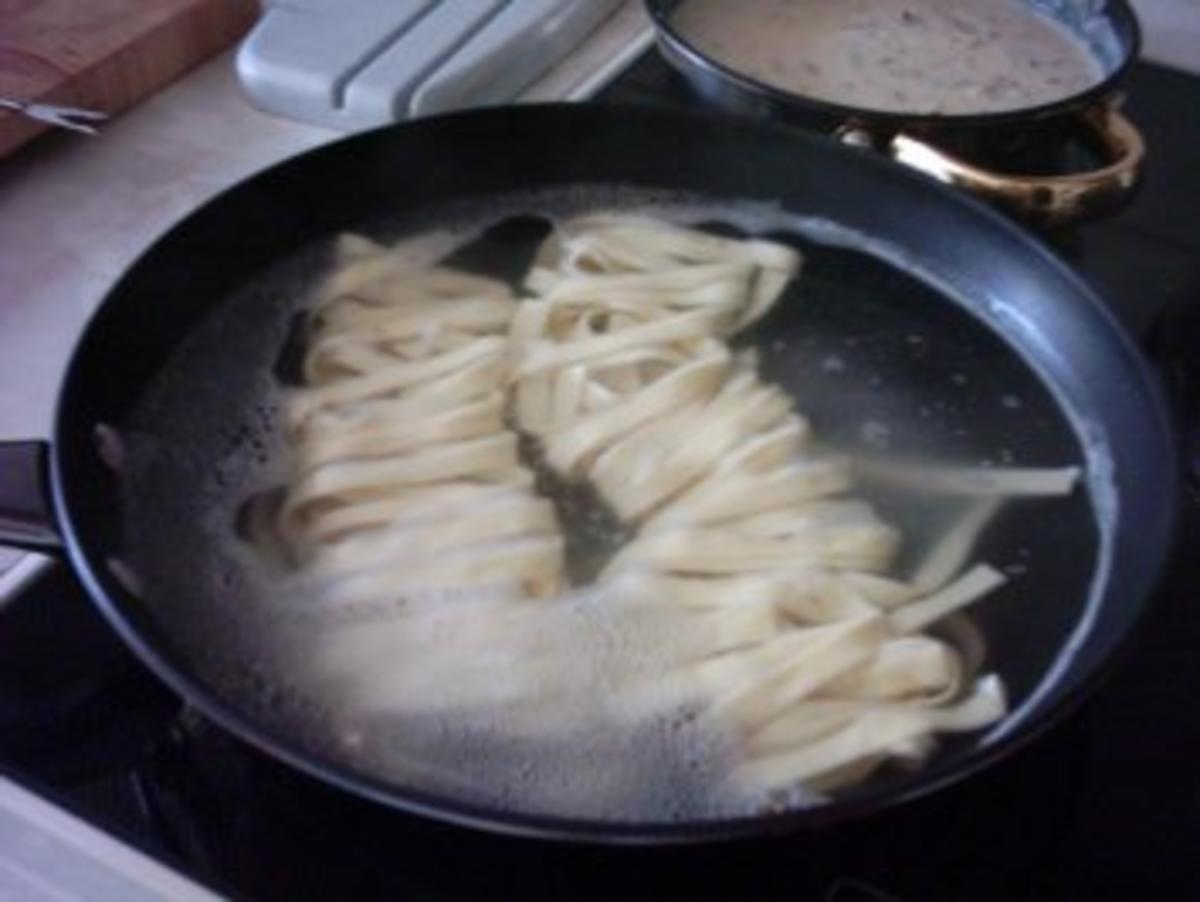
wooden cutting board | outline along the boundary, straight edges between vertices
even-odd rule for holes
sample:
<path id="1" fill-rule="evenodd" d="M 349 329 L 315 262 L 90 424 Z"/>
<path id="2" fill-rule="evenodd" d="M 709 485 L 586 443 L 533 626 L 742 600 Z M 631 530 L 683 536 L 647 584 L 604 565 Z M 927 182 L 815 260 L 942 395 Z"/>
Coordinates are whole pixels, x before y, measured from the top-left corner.
<path id="1" fill-rule="evenodd" d="M 117 114 L 231 44 L 246 32 L 260 12 L 256 0 L 0 0 L 0 97 L 52 103 Z M 0 110 L 0 155 L 6 154 L 49 127 L 19 114 Z"/>

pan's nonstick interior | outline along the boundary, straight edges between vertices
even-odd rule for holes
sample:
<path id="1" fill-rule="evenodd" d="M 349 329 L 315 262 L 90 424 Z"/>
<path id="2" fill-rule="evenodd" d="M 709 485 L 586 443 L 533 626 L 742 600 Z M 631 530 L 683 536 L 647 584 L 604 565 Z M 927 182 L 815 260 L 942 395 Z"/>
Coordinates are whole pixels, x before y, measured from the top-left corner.
<path id="1" fill-rule="evenodd" d="M 246 498 L 283 480 L 285 455 L 278 429 L 280 394 L 293 375 L 299 346 L 294 319 L 332 259 L 330 241 L 297 252 L 224 301 L 178 351 L 119 429 L 123 442 L 125 548 L 120 568 L 199 676 L 228 701 L 284 739 L 344 767 L 405 786 L 533 813 L 604 818 L 604 811 L 555 810 L 553 800 L 489 796 L 468 780 L 464 787 L 430 776 L 410 753 L 388 760 L 362 753 L 339 718 L 335 700 L 312 693 L 302 677 L 303 655 L 288 639 L 289 630 L 311 628 L 287 613 L 297 599 L 264 596 L 264 573 L 235 531 L 239 511 Z M 786 388 L 812 423 L 814 434 L 832 449 L 853 455 L 987 466 L 1058 466 L 1084 463 L 1084 447 L 1056 398 L 1020 356 L 974 315 L 900 267 L 884 261 L 871 243 L 764 207 L 656 198 L 652 210 L 721 232 L 753 232 L 795 244 L 807 255 L 804 271 L 772 313 L 737 342 L 758 349 L 763 377 Z M 1078 491 L 1070 499 L 1013 502 L 985 534 L 974 558 L 992 563 L 1012 577 L 1008 585 L 972 609 L 988 640 L 988 667 L 1002 674 L 1017 710 L 1045 676 L 1088 603 L 1098 565 L 1099 531 L 1088 492 Z M 548 227 L 543 215 L 647 205 L 645 194 L 575 189 L 568 193 L 424 210 L 389 223 L 364 223 L 363 232 L 383 240 L 405 238 L 415 258 L 516 280 Z M 909 556 L 955 516 L 957 503 L 925 501 L 868 483 L 860 488 L 906 536 Z M 577 574 L 591 572 L 610 549 L 568 524 Z M 660 819 L 724 815 L 685 808 L 639 816 Z M 974 736 L 945 750 L 953 757 L 981 740 Z M 619 541 L 619 533 L 601 529 L 606 542 Z"/>

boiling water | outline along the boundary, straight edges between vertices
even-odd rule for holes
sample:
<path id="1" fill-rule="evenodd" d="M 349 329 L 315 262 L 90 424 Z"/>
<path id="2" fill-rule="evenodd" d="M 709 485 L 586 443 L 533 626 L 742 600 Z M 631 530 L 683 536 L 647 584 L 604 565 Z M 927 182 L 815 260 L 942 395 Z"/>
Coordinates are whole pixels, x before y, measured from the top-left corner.
<path id="1" fill-rule="evenodd" d="M 694 639 L 669 612 L 621 605 L 623 586 L 586 589 L 543 603 L 534 629 L 519 620 L 494 637 L 472 635 L 472 625 L 493 600 L 450 593 L 415 600 L 421 619 L 386 606 L 334 607 L 300 580 L 274 570 L 235 534 L 236 514 L 246 498 L 284 482 L 288 467 L 278 418 L 285 391 L 270 364 L 288 340 L 289 324 L 332 261 L 331 243 L 301 251 L 222 304 L 182 347 L 120 430 L 124 463 L 139 478 L 124 485 L 126 568 L 155 615 L 205 680 L 277 735 L 358 772 L 424 791 L 521 812 L 613 820 L 705 819 L 749 814 L 777 801 L 734 793 L 722 779 L 736 751 L 734 740 L 695 712 L 670 677 L 685 663 Z M 801 280 L 746 340 L 759 348 L 764 378 L 785 386 L 831 447 L 853 453 L 886 451 L 956 462 L 1059 466 L 1089 456 L 1093 498 L 1103 497 L 1103 441 L 1079 447 L 1087 424 L 1068 423 L 1037 377 L 987 329 L 903 270 L 916 266 L 891 250 L 824 222 L 798 219 L 763 205 L 737 205 L 635 191 L 581 189 L 443 209 L 435 217 L 380 224 L 374 237 L 401 242 L 415 264 L 448 261 L 466 268 L 520 273 L 537 242 L 538 228 L 480 230 L 529 212 L 551 217 L 601 209 L 643 212 L 689 224 L 712 223 L 800 243 L 810 258 Z M 1058 526 L 1038 525 L 1039 545 L 1072 551 L 1074 568 L 1047 578 L 1029 539 L 1040 505 L 1021 507 L 986 537 L 979 555 L 999 566 L 1027 572 L 980 611 L 1002 673 L 1018 699 L 1034 691 L 1079 619 L 1097 569 L 1097 520 L 1086 496 L 1056 503 Z M 575 576 L 583 584 L 624 536 L 586 498 L 567 523 Z M 866 487 L 864 491 L 917 547 L 954 512 Z M 1037 614 L 1053 624 L 1032 640 L 1022 628 L 1021 600 L 1065 591 L 1070 602 Z M 463 708 L 460 687 L 489 685 L 497 704 Z M 540 661 L 555 678 L 522 684 L 520 663 Z M 1109 534 L 1111 520 L 1100 505 L 1100 538 Z M 792 806 L 818 801 L 801 793 L 786 800 Z"/>

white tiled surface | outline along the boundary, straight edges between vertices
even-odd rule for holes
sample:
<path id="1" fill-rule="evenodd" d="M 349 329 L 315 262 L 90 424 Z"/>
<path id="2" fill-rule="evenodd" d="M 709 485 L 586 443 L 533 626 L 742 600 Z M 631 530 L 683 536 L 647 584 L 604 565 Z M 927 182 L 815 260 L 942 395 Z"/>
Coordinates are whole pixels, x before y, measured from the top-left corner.
<path id="1" fill-rule="evenodd" d="M 1144 57 L 1200 75 L 1200 0 L 1130 0 L 1142 22 L 1145 34 Z M 1192 111 L 1196 115 L 1200 115 L 1200 111 Z"/>
<path id="2" fill-rule="evenodd" d="M 10 601 L 17 597 L 19 592 L 50 564 L 50 559 L 38 554 L 0 547 L 0 610 Z M 0 901 L 4 898 L 0 893 Z"/>
<path id="3" fill-rule="evenodd" d="M 73 815 L 36 796 L 10 780 L 0 777 L 0 899 L 18 902 L 206 902 L 220 902 L 221 897 L 161 865 L 140 852 L 103 833 Z"/>

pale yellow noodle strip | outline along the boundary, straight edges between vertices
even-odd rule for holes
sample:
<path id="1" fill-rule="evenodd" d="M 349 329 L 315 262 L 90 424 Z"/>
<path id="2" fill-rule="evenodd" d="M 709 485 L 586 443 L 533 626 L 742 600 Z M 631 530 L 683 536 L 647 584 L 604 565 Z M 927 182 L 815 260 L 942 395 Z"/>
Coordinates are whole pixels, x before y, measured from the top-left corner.
<path id="1" fill-rule="evenodd" d="M 678 266 L 659 269 L 653 272 L 606 272 L 602 274 L 558 273 L 538 295 L 546 302 L 557 308 L 585 307 L 611 311 L 625 309 L 642 317 L 653 311 L 673 311 L 702 306 L 728 308 L 731 312 L 745 293 L 755 268 L 744 263 L 723 262 L 709 265 L 684 267 Z"/>
<path id="2" fill-rule="evenodd" d="M 768 759 L 779 754 L 794 751 L 845 727 L 872 704 L 866 700 L 835 700 L 815 697 L 791 707 L 769 723 L 748 735 L 744 742 L 744 753 L 751 759 Z"/>
<path id="3" fill-rule="evenodd" d="M 981 498 L 972 502 L 955 523 L 930 550 L 916 570 L 912 579 L 905 583 L 868 574 L 848 574 L 846 579 L 867 597 L 882 607 L 893 608 L 906 604 L 943 586 L 961 570 L 981 532 L 991 522 L 1004 499 Z"/>
<path id="4" fill-rule="evenodd" d="M 483 295 L 504 298 L 511 297 L 511 293 L 504 284 L 493 279 L 440 269 L 416 268 L 399 256 L 391 253 L 356 258 L 335 272 L 327 281 L 323 293 L 324 300 L 329 301 L 343 295 L 349 295 L 377 304 L 403 305 L 426 302 L 432 298 L 459 298 Z"/>
<path id="5" fill-rule="evenodd" d="M 495 506 L 515 503 L 528 504 L 533 485 L 533 475 L 523 470 L 504 475 L 511 480 L 505 483 L 453 482 L 427 486 L 390 488 L 378 499 L 338 507 L 325 511 L 311 523 L 303 524 L 304 533 L 314 542 L 338 539 L 363 528 L 387 526 L 398 527 L 424 524 L 491 510 Z"/>
<path id="6" fill-rule="evenodd" d="M 809 437 L 810 431 L 807 422 L 792 414 L 778 426 L 751 437 L 715 464 L 712 473 L 714 479 L 723 477 L 740 469 L 749 472 L 765 472 L 786 466 L 796 460 Z"/>
<path id="7" fill-rule="evenodd" d="M 961 660 L 964 680 L 973 679 L 980 673 L 987 656 L 986 642 L 981 629 L 975 621 L 964 612 L 953 612 L 938 622 L 939 633 L 955 649 Z"/>
<path id="8" fill-rule="evenodd" d="M 877 521 L 810 532 L 783 540 L 744 536 L 734 531 L 710 528 L 685 528 L 653 535 L 625 547 L 610 565 L 615 569 L 635 562 L 639 566 L 652 566 L 679 573 L 704 574 L 733 574 L 788 569 L 804 563 L 870 570 L 884 568 L 893 556 L 898 538 L 894 530 Z"/>
<path id="9" fill-rule="evenodd" d="M 514 408 L 517 420 L 523 431 L 536 435 L 544 433 L 558 425 L 555 418 L 555 397 L 552 372 L 524 377 L 514 388 L 515 400 Z"/>
<path id="10" fill-rule="evenodd" d="M 460 590 L 483 586 L 506 585 L 519 594 L 529 597 L 546 597 L 561 588 L 562 542 L 560 537 L 537 536 L 457 549 L 433 557 L 421 556 L 406 557 L 378 567 L 367 567 L 352 575 L 329 580 L 325 594 L 343 604 L 368 601 L 396 600 L 411 592 L 422 592 L 438 587 L 453 587 Z"/>
<path id="11" fill-rule="evenodd" d="M 366 427 L 321 430 L 309 428 L 306 432 L 307 441 L 296 449 L 297 472 L 305 473 L 321 465 L 335 461 L 392 455 L 408 452 L 430 445 L 438 445 L 493 435 L 503 429 L 504 397 L 497 392 L 480 399 L 430 416 L 416 429 L 411 422 L 397 419 Z"/>
<path id="12" fill-rule="evenodd" d="M 972 603 L 1001 585 L 1006 581 L 1002 573 L 987 565 L 977 565 L 953 582 L 934 594 L 892 611 L 889 616 L 893 627 L 898 633 L 916 632 L 952 612 Z"/>
<path id="13" fill-rule="evenodd" d="M 789 401 L 779 393 L 755 387 L 752 375 L 742 374 L 730 380 L 705 407 L 697 409 L 685 408 L 676 415 L 695 422 L 690 430 L 671 423 L 662 424 L 663 435 L 645 430 L 627 437 L 599 458 L 591 472 L 591 478 L 623 519 L 636 521 L 701 478 L 711 468 L 713 460 L 719 459 L 750 434 L 768 426 L 788 413 Z"/>
<path id="14" fill-rule="evenodd" d="M 507 386 L 511 376 L 511 366 L 506 355 L 497 354 L 484 357 L 463 366 L 457 371 L 417 384 L 412 384 L 403 389 L 403 399 L 416 403 L 429 398 L 433 403 L 448 404 L 453 401 L 470 399 Z"/>
<path id="15" fill-rule="evenodd" d="M 373 305 L 354 298 L 341 299 L 320 308 L 319 341 L 310 348 L 310 352 L 329 345 L 335 339 L 376 340 L 386 342 L 424 334 L 433 323 L 444 329 L 454 329 L 478 333 L 496 332 L 508 327 L 519 304 L 512 298 L 482 297 L 439 301 L 412 305 L 411 309 Z"/>
<path id="16" fill-rule="evenodd" d="M 344 265 L 361 258 L 386 253 L 386 247 L 365 236 L 348 232 L 339 234 L 335 240 L 335 255 L 338 263 Z"/>
<path id="17" fill-rule="evenodd" d="M 682 468 L 674 472 L 669 480 L 656 478 L 662 471 L 646 462 L 654 459 L 655 449 L 676 444 L 687 434 L 703 405 L 698 402 L 690 404 L 643 425 L 625 436 L 598 456 L 588 472 L 588 478 L 623 522 L 636 523 L 646 511 L 658 506 L 696 477 L 695 473 Z"/>
<path id="18" fill-rule="evenodd" d="M 546 375 L 547 381 L 553 383 L 553 407 L 552 422 L 557 427 L 561 427 L 576 420 L 584 411 L 584 397 L 588 376 L 586 367 L 579 365 L 572 365 L 561 369 L 556 376 Z"/>
<path id="19" fill-rule="evenodd" d="M 370 398 L 347 404 L 325 407 L 305 405 L 302 409 L 296 407 L 292 397 L 286 412 L 289 430 L 295 442 L 302 441 L 312 428 L 314 434 L 346 428 L 368 427 L 391 420 L 419 422 L 450 407 L 484 397 L 503 383 L 509 370 L 504 360 L 498 357 L 488 357 L 477 361 L 439 380 L 409 389 L 400 396 L 385 396 Z"/>
<path id="20" fill-rule="evenodd" d="M 855 527 L 864 524 L 874 524 L 879 522 L 878 518 L 870 504 L 858 498 L 842 498 L 815 500 L 797 505 L 790 511 L 778 509 L 750 515 L 728 527 L 746 536 L 759 536 L 765 539 L 784 539 L 838 528 L 844 526 Z"/>
<path id="21" fill-rule="evenodd" d="M 850 486 L 850 471 L 846 462 L 835 459 L 822 460 L 797 460 L 783 467 L 763 473 L 738 470 L 709 478 L 697 484 L 676 499 L 671 506 L 652 515 L 642 525 L 642 534 L 687 523 L 712 524 L 762 511 L 787 508 L 810 500 L 844 491 Z"/>
<path id="22" fill-rule="evenodd" d="M 985 498 L 973 502 L 954 525 L 932 549 L 915 571 L 911 580 L 916 594 L 922 594 L 939 588 L 961 571 L 980 534 L 992 520 L 1000 508 L 1001 499 Z"/>
<path id="23" fill-rule="evenodd" d="M 815 568 L 808 568 L 802 571 L 793 569 L 784 571 L 778 577 L 786 581 L 788 591 L 781 598 L 780 607 L 791 620 L 801 625 L 811 625 L 858 619 L 878 613 L 881 609 L 849 587 L 842 571 L 833 572 Z"/>
<path id="24" fill-rule="evenodd" d="M 552 537 L 557 536 L 557 522 L 553 508 L 548 502 L 529 503 L 527 498 L 518 496 L 513 498 L 508 510 L 492 508 L 486 511 L 486 516 L 471 515 L 421 525 L 399 526 L 388 524 L 386 529 L 351 537 L 330 547 L 314 559 L 313 565 L 326 573 L 352 573 L 358 569 L 389 562 L 397 563 L 412 557 L 440 553 L 447 549 L 470 544 L 540 534 Z"/>
<path id="25" fill-rule="evenodd" d="M 940 708 L 895 705 L 867 708 L 847 726 L 829 735 L 790 751 L 757 759 L 736 769 L 735 779 L 743 785 L 762 791 L 789 786 L 827 773 L 855 760 L 887 751 L 898 744 L 924 733 L 975 730 L 1002 717 L 1006 709 L 1003 689 L 998 678 L 991 676 L 980 679 L 969 697 L 956 705 Z"/>
<path id="26" fill-rule="evenodd" d="M 789 588 L 786 581 L 758 575 L 721 579 L 691 578 L 661 573 L 655 570 L 643 571 L 631 570 L 621 574 L 616 597 L 638 601 L 651 600 L 655 603 L 672 605 L 692 611 L 707 612 L 727 607 L 767 605 L 774 609 L 781 609 L 781 603 Z"/>
<path id="27" fill-rule="evenodd" d="M 988 497 L 1039 497 L 1067 495 L 1072 492 L 1080 477 L 1080 467 L 1042 468 L 980 468 L 945 466 L 933 466 L 868 458 L 857 458 L 854 462 L 855 469 L 867 478 L 890 486 L 928 493 Z"/>
<path id="28" fill-rule="evenodd" d="M 446 481 L 468 476 L 492 473 L 517 466 L 516 437 L 510 433 L 503 432 L 481 438 L 472 439 L 434 448 L 423 448 L 411 454 L 395 458 L 342 460 L 322 466 L 297 481 L 293 489 L 298 499 L 382 487 Z"/>
<path id="29" fill-rule="evenodd" d="M 883 642 L 874 657 L 863 665 L 836 678 L 821 689 L 819 694 L 831 698 L 890 700 L 918 697 L 926 704 L 946 702 L 958 692 L 962 666 L 954 650 L 942 642 L 923 636 L 905 636 Z"/>
<path id="30" fill-rule="evenodd" d="M 630 430 L 687 402 L 708 395 L 720 381 L 731 362 L 728 355 L 714 353 L 679 368 L 630 398 L 629 403 L 608 408 L 580 419 L 567 428 L 545 438 L 547 457 L 555 468 L 566 474 L 574 473 L 582 458 L 599 451 Z"/>
<path id="31" fill-rule="evenodd" d="M 602 334 L 561 344 L 539 341 L 530 342 L 523 350 L 518 370 L 519 376 L 567 365 L 582 363 L 639 345 L 670 342 L 707 335 L 714 316 L 707 311 L 699 311 L 662 321 Z"/>
<path id="32" fill-rule="evenodd" d="M 723 591 L 719 597 L 706 599 L 702 581 L 681 580 L 649 574 L 630 574 L 611 584 L 611 600 L 605 600 L 610 604 L 671 612 L 687 611 L 695 616 L 689 622 L 686 645 L 688 659 L 697 660 L 770 641 L 779 634 L 782 623 L 777 601 L 781 588 L 762 581 L 762 586 L 744 585 L 740 587 L 718 586 Z M 739 588 L 736 598 L 731 588 Z"/>
<path id="33" fill-rule="evenodd" d="M 559 239 L 568 271 L 578 272 L 588 264 L 602 269 L 667 270 L 680 264 L 693 264 L 689 269 L 700 269 L 694 264 L 717 260 L 741 260 L 756 266 L 757 279 L 738 318 L 730 324 L 730 331 L 736 331 L 761 316 L 774 303 L 783 287 L 793 278 L 800 266 L 800 256 L 792 249 L 774 242 L 725 239 L 688 229 L 622 217 L 603 224 L 597 218 L 589 217 L 566 225 L 563 230 L 567 237 Z M 580 234 L 571 236 L 572 230 L 578 230 Z"/>
<path id="34" fill-rule="evenodd" d="M 507 350 L 506 342 L 500 338 L 482 337 L 475 345 L 468 345 L 451 353 L 416 363 L 400 363 L 369 374 L 297 391 L 291 400 L 289 422 L 299 423 L 321 408 L 358 402 L 412 387 L 420 383 L 427 383 L 460 371 L 468 365 L 494 361 Z M 483 380 L 486 370 L 479 369 L 477 377 L 480 381 L 479 390 L 484 388 Z M 485 387 L 494 388 L 495 382 Z"/>
<path id="35" fill-rule="evenodd" d="M 599 215 L 577 218 L 562 225 L 560 241 L 566 255 L 584 256 L 595 252 L 607 263 L 625 268 L 658 270 L 677 262 L 700 262 L 716 260 L 743 259 L 767 269 L 776 269 L 792 274 L 799 267 L 799 254 L 789 247 L 772 242 L 750 239 L 731 239 L 647 218 Z"/>
<path id="36" fill-rule="evenodd" d="M 560 325 L 557 329 L 552 325 L 550 332 L 561 334 L 561 324 L 576 320 L 596 322 L 602 316 L 627 318 L 629 322 L 657 321 L 667 317 L 705 312 L 712 317 L 711 321 L 719 333 L 727 330 L 745 307 L 747 294 L 753 284 L 754 271 L 751 266 L 725 265 L 663 272 L 647 275 L 566 276 L 557 282 L 540 298 L 553 308 L 550 323 Z"/>
<path id="37" fill-rule="evenodd" d="M 330 278 L 311 318 L 313 332 L 305 367 L 309 386 L 291 394 L 286 414 L 294 447 L 294 476 L 279 513 L 279 528 L 316 597 L 344 607 L 363 602 L 390 602 L 452 586 L 490 591 L 500 586 L 520 597 L 540 597 L 558 591 L 563 581 L 562 542 L 552 505 L 534 495 L 532 475 L 517 460 L 517 436 L 504 425 L 505 393 L 512 365 L 507 332 L 518 307 L 503 283 L 438 269 L 420 269 L 364 240 L 344 238 L 339 250 L 347 264 Z"/>
<path id="38" fill-rule="evenodd" d="M 889 609 L 901 606 L 911 601 L 918 594 L 909 583 L 876 574 L 860 572 L 848 572 L 843 575 L 844 582 L 872 603 L 882 608 Z"/>
<path id="39" fill-rule="evenodd" d="M 712 714 L 729 719 L 742 729 L 752 731 L 774 719 L 781 711 L 807 697 L 841 674 L 867 661 L 876 654 L 885 636 L 885 625 L 882 618 L 875 616 L 861 620 L 786 633 L 780 643 L 802 638 L 803 644 L 787 654 L 781 662 L 772 664 L 768 657 L 751 665 L 745 678 L 731 686 L 723 673 L 710 689 L 715 698 L 711 710 Z M 701 667 L 701 674 L 711 675 L 712 671 Z"/>

